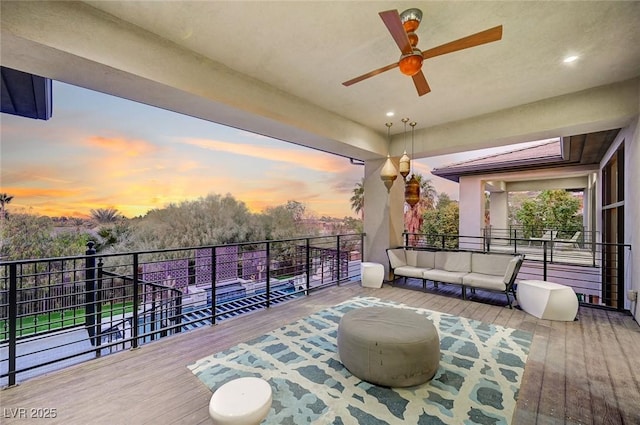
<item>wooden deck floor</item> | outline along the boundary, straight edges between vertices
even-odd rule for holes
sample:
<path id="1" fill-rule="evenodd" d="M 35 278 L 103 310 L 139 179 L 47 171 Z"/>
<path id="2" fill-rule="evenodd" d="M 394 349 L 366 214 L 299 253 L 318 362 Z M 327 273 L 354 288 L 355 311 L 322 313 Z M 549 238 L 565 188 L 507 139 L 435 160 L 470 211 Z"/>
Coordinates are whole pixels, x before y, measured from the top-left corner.
<path id="1" fill-rule="evenodd" d="M 532 331 L 534 336 L 514 417 L 513 424 L 640 424 L 640 327 L 628 315 L 596 309 L 581 307 L 578 322 L 553 322 L 537 319 L 519 310 L 447 296 L 384 285 L 383 289 L 366 289 L 354 283 L 319 291 L 305 298 L 223 322 L 215 326 L 203 328 L 146 345 L 139 349 L 111 355 L 28 381 L 0 392 L 0 423 L 129 424 L 210 424 L 207 408 L 211 392 L 185 367 L 198 359 L 252 338 L 357 295 L 368 295 L 508 327 Z M 56 418 L 47 420 L 11 418 L 19 408 L 24 408 L 28 417 L 32 413 L 30 409 L 56 409 Z"/>

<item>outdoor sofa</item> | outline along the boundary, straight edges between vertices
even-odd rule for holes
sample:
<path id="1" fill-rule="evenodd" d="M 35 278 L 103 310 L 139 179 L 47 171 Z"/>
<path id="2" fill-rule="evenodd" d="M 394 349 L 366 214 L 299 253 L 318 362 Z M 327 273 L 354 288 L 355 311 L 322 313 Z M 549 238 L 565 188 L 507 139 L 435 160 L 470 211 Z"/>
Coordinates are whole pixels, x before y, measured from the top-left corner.
<path id="1" fill-rule="evenodd" d="M 466 300 L 466 288 L 471 288 L 472 292 L 478 289 L 504 293 L 507 298 L 507 303 L 511 307 L 510 293 L 515 298 L 514 282 L 524 260 L 524 256 L 520 254 L 515 255 L 460 251 L 440 251 L 400 248 L 386 249 L 393 278 L 393 283 L 399 277 L 421 279 L 425 290 L 427 280 L 433 281 L 436 288 L 439 283 L 443 283 L 460 285 L 462 289 L 462 298 Z"/>

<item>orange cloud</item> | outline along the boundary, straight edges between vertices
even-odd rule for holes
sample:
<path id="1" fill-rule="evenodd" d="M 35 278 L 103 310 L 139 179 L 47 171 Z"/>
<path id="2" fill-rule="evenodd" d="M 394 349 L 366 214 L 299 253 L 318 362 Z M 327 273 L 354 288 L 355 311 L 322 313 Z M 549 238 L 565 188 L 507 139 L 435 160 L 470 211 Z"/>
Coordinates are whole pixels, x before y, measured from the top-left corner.
<path id="1" fill-rule="evenodd" d="M 74 189 L 70 190 L 45 188 L 30 188 L 8 187 L 2 187 L 2 192 L 14 196 L 14 200 L 18 200 L 24 198 L 32 198 L 36 197 L 45 198 L 55 198 L 59 199 L 76 196 L 83 191 L 80 189 Z"/>
<path id="2" fill-rule="evenodd" d="M 183 139 L 183 143 L 205 149 L 252 157 L 291 164 L 299 167 L 326 172 L 337 172 L 345 169 L 349 167 L 349 162 L 347 159 L 325 153 L 312 150 L 306 151 L 298 151 L 294 150 L 270 147 L 258 146 L 250 144 L 234 143 L 205 139 Z"/>
<path id="3" fill-rule="evenodd" d="M 131 139 L 116 137 L 90 136 L 87 140 L 91 146 L 110 151 L 129 157 L 136 157 L 149 154 L 160 150 L 157 146 L 145 140 Z"/>

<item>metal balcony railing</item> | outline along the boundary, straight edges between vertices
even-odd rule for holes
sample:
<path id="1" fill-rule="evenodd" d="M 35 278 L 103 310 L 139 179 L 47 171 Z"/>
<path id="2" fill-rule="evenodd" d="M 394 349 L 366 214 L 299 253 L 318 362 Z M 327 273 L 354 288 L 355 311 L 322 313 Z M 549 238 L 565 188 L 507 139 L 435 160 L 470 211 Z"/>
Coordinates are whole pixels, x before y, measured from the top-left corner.
<path id="1" fill-rule="evenodd" d="M 266 308 L 300 296 L 309 296 L 316 290 L 359 278 L 363 243 L 363 234 L 350 234 L 224 245 L 113 254 L 96 254 L 91 241 L 84 256 L 4 262 L 0 265 L 0 386 L 11 386 L 22 380 L 76 363 L 125 349 L 132 349 L 166 336 L 186 331 L 255 310 Z"/>
<path id="2" fill-rule="evenodd" d="M 525 260 L 516 279 L 546 280 L 571 286 L 582 304 L 626 311 L 628 303 L 625 299 L 627 279 L 626 266 L 630 262 L 631 246 L 627 244 L 615 244 L 591 242 L 584 245 L 559 246 L 557 240 L 543 240 L 536 244 L 530 244 L 529 238 L 499 237 L 493 233 L 482 236 L 467 236 L 455 234 L 430 234 L 404 233 L 404 245 L 420 249 L 439 249 L 520 254 L 525 254 Z"/>

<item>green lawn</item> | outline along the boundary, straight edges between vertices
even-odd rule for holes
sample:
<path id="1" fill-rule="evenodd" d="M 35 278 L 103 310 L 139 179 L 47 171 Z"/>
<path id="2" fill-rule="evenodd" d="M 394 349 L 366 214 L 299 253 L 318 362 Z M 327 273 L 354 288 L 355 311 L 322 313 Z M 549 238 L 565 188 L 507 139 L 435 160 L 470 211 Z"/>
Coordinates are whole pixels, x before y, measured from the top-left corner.
<path id="1" fill-rule="evenodd" d="M 85 308 L 79 308 L 72 310 L 67 310 L 52 312 L 49 314 L 42 314 L 18 317 L 17 332 L 18 337 L 31 335 L 42 332 L 58 330 L 63 328 L 81 325 L 85 323 Z M 127 303 L 119 303 L 111 305 L 104 305 L 102 308 L 102 318 L 133 312 L 133 302 Z M 0 320 L 0 340 L 4 340 L 8 339 L 8 320 Z"/>

